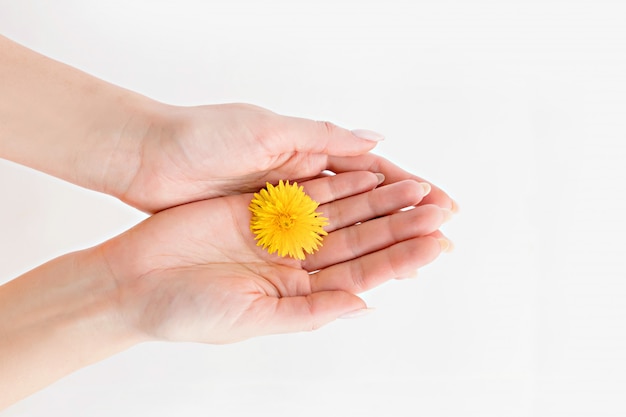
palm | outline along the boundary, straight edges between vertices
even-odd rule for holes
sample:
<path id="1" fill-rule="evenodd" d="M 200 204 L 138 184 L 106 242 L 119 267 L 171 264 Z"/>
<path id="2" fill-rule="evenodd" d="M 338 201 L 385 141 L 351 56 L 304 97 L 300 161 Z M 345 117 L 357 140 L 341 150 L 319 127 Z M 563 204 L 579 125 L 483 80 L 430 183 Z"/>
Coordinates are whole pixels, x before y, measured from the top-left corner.
<path id="1" fill-rule="evenodd" d="M 132 260 L 133 275 L 142 277 L 125 283 L 131 290 L 126 301 L 136 307 L 138 294 L 143 301 L 140 310 L 133 312 L 137 325 L 156 338 L 174 340 L 192 340 L 216 343 L 228 342 L 263 334 L 316 328 L 345 312 L 361 308 L 365 305 L 355 294 L 431 261 L 439 252 L 439 246 L 435 239 L 421 236 L 433 233 L 443 220 L 440 209 L 430 206 L 385 216 L 403 207 L 415 204 L 420 200 L 419 190 L 410 181 L 368 192 L 376 186 L 376 177 L 371 173 L 357 172 L 309 181 L 304 185 L 311 196 L 322 203 L 320 210 L 332 220 L 322 250 L 302 261 L 270 255 L 257 246 L 249 229 L 250 214 L 248 206 L 252 196 L 247 194 L 202 201 L 181 206 L 156 214 L 111 245 L 124 253 L 120 257 Z M 421 218 L 420 226 L 407 229 L 407 224 L 414 222 Z M 355 226 L 375 217 L 379 219 Z M 387 226 L 389 233 L 380 232 Z"/>

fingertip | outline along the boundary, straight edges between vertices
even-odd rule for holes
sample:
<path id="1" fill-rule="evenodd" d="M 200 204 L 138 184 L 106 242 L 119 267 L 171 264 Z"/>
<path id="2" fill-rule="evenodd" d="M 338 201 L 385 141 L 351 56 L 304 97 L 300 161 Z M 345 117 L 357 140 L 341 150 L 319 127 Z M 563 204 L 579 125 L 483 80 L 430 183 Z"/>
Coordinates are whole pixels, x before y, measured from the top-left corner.
<path id="1" fill-rule="evenodd" d="M 453 199 L 451 199 L 451 206 L 450 211 L 455 214 L 459 213 L 460 209 L 460 207 L 458 203 Z"/>
<path id="2" fill-rule="evenodd" d="M 442 223 L 446 223 L 451 220 L 454 214 L 455 213 L 451 210 L 447 209 L 440 209 L 443 216 L 443 218 Z"/>
<path id="3" fill-rule="evenodd" d="M 454 212 L 453 208 L 455 207 L 455 204 L 450 196 L 442 190 L 434 185 L 430 184 L 431 188 L 428 194 L 424 196 L 424 198 L 420 204 L 434 204 L 440 207 L 449 209 Z M 421 185 L 425 183 L 420 182 Z"/>
<path id="4" fill-rule="evenodd" d="M 410 272 L 399 276 L 394 279 L 398 280 L 401 280 L 414 279 L 418 277 L 418 271 L 416 270 L 414 270 Z"/>
<path id="5" fill-rule="evenodd" d="M 385 136 L 377 132 L 365 129 L 353 129 L 355 130 L 351 130 L 352 134 L 357 137 L 361 139 L 363 139 L 375 142 L 379 142 L 385 140 Z"/>
<path id="6" fill-rule="evenodd" d="M 359 318 L 368 315 L 372 312 L 376 310 L 375 308 L 371 307 L 363 307 L 365 308 L 361 308 L 344 313 L 337 317 L 339 319 L 348 319 Z"/>
<path id="7" fill-rule="evenodd" d="M 437 239 L 441 248 L 441 252 L 448 253 L 452 252 L 454 248 L 454 245 L 452 241 L 447 238 L 442 237 Z"/>

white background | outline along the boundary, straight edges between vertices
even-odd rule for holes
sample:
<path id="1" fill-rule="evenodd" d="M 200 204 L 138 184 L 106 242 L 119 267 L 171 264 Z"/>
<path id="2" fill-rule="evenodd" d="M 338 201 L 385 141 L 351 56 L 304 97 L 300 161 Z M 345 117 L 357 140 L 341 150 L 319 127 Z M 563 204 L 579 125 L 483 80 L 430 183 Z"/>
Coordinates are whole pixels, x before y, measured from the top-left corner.
<path id="1" fill-rule="evenodd" d="M 363 295 L 378 310 L 364 318 L 336 322 L 316 332 L 260 338 L 228 346 L 158 343 L 142 345 L 76 373 L 6 410 L 6 416 L 436 416 L 626 416 L 626 197 L 626 3 L 619 1 L 243 1 L 70 1 L 0 0 L 0 32 L 20 43 L 107 80 L 163 101 L 183 105 L 249 101 L 281 113 L 332 121 L 345 127 L 378 130 L 388 137 L 375 151 L 441 186 L 459 202 L 463 211 L 443 230 L 456 243 L 456 250 L 420 271 L 418 279 L 392 282 Z M 110 198 L 0 160 L 0 282 L 8 280 L 57 255 L 99 243 L 140 221 L 144 215 Z"/>

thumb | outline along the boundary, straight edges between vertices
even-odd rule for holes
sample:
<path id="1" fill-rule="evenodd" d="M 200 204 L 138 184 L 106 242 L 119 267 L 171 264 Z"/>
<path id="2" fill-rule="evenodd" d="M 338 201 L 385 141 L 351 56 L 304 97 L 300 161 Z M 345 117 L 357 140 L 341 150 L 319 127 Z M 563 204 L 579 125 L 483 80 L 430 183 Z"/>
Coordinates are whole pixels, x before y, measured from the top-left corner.
<path id="1" fill-rule="evenodd" d="M 284 145 L 290 147 L 290 151 L 314 153 L 320 153 L 337 156 L 352 156 L 364 154 L 374 148 L 376 144 L 385 139 L 382 134 L 369 130 L 361 129 L 349 130 L 338 126 L 328 121 L 317 121 L 301 118 L 285 117 L 285 132 L 280 138 L 285 141 Z"/>
<path id="2" fill-rule="evenodd" d="M 343 316 L 349 317 L 355 312 L 368 309 L 365 302 L 357 296 L 348 292 L 340 291 L 322 291 L 305 296 L 285 297 L 275 300 L 273 315 L 268 319 L 272 322 L 267 324 L 266 330 L 270 333 L 285 333 L 315 330 Z"/>

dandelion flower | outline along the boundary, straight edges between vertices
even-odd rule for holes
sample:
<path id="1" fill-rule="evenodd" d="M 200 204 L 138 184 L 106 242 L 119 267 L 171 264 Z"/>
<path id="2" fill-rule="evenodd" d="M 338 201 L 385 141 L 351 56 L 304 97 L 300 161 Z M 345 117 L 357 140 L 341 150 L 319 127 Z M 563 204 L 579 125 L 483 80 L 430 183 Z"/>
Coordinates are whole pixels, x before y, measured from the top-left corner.
<path id="1" fill-rule="evenodd" d="M 328 233 L 322 229 L 328 224 L 328 219 L 315 211 L 318 207 L 318 203 L 311 199 L 296 182 L 290 184 L 281 180 L 277 187 L 267 183 L 265 188 L 254 194 L 254 197 L 250 204 L 249 209 L 252 213 L 250 228 L 255 235 L 257 246 L 261 246 L 271 254 L 276 253 L 282 257 L 288 256 L 302 260 L 306 259 L 304 253 L 311 254 L 321 246 L 322 237 Z"/>

